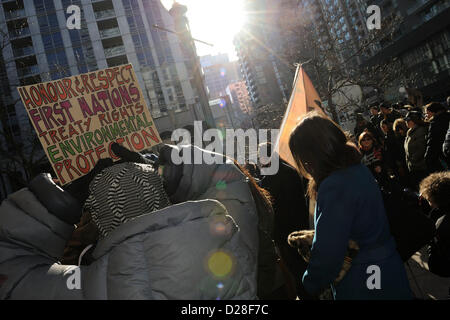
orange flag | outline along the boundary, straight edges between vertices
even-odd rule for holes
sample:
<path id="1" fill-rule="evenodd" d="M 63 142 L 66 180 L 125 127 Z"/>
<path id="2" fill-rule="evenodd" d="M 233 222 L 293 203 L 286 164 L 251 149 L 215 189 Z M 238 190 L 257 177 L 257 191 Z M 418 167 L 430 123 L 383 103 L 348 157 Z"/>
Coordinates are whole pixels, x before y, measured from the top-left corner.
<path id="1" fill-rule="evenodd" d="M 297 167 L 289 148 L 289 139 L 291 133 L 299 122 L 301 116 L 310 111 L 316 110 L 323 114 L 324 114 L 319 96 L 310 79 L 305 72 L 301 65 L 298 65 L 294 80 L 294 87 L 290 99 L 289 104 L 286 110 L 280 130 L 280 132 L 274 150 L 282 159 L 286 161 L 295 168 Z"/>

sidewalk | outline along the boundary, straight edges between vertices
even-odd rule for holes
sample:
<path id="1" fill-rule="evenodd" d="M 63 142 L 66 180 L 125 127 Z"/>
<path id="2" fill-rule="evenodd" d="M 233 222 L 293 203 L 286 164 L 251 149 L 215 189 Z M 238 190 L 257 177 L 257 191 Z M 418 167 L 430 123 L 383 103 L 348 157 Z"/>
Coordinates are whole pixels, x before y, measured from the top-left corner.
<path id="1" fill-rule="evenodd" d="M 429 271 L 427 262 L 428 258 L 425 248 L 422 248 L 421 250 L 415 253 L 413 257 L 411 257 L 405 265 L 410 283 L 411 288 L 417 299 L 432 300 L 441 300 L 450 299 L 450 278 L 443 278 L 433 274 Z"/>

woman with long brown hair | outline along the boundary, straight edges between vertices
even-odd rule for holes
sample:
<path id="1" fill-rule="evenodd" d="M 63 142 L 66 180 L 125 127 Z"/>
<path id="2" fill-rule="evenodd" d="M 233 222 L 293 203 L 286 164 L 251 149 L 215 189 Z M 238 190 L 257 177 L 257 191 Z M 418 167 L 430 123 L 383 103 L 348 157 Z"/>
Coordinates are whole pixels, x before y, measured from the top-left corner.
<path id="1" fill-rule="evenodd" d="M 408 299 L 412 297 L 404 267 L 396 248 L 395 242 L 390 232 L 382 197 L 380 190 L 373 176 L 367 167 L 360 163 L 361 155 L 357 147 L 349 141 L 340 127 L 331 120 L 313 112 L 306 115 L 292 132 L 289 143 L 290 149 L 296 162 L 299 173 L 310 180 L 308 191 L 310 197 L 316 199 L 315 218 L 315 234 L 308 267 L 303 276 L 303 285 L 310 294 L 315 295 L 330 286 L 338 276 L 346 256 L 349 240 L 356 242 L 359 247 L 359 251 L 345 277 L 336 285 L 332 285 L 334 299 Z"/>

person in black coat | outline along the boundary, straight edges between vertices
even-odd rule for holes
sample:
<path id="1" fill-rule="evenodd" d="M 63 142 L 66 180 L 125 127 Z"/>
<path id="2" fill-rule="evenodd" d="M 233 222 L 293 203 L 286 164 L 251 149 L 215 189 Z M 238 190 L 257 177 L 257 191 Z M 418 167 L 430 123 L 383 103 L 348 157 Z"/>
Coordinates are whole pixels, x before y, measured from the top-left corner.
<path id="1" fill-rule="evenodd" d="M 430 120 L 431 119 L 428 131 L 427 140 L 427 146 L 425 155 L 425 159 L 428 171 L 431 173 L 441 171 L 446 169 L 446 163 L 442 148 L 448 129 L 450 118 L 450 114 L 446 112 L 446 110 L 442 104 L 435 102 L 433 102 L 424 107 Z"/>
<path id="2" fill-rule="evenodd" d="M 404 165 L 404 152 L 403 145 L 399 144 L 392 127 L 391 123 L 387 122 L 386 120 L 382 120 L 380 124 L 380 128 L 384 134 L 383 149 L 385 160 L 386 165 L 389 173 L 394 175 L 398 178 L 406 174 L 406 168 Z"/>
<path id="3" fill-rule="evenodd" d="M 370 122 L 365 119 L 361 113 L 357 113 L 356 116 L 356 123 L 354 131 L 355 139 L 358 140 L 360 135 L 364 132 L 367 131 L 371 133 L 378 143 L 382 142 L 381 130 L 380 132 L 379 125 L 378 127 L 374 127 Z"/>
<path id="4" fill-rule="evenodd" d="M 380 113 L 379 107 L 376 105 L 374 105 L 369 108 L 371 114 L 370 121 L 374 128 L 378 128 L 380 124 L 381 120 L 383 120 L 383 116 Z"/>
<path id="5" fill-rule="evenodd" d="M 429 256 L 428 265 L 431 272 L 443 277 L 450 277 L 450 196 L 450 171 L 431 174 L 420 183 L 420 192 L 423 198 L 425 198 L 433 209 L 432 215 L 436 220 L 436 233 L 428 249 Z"/>
<path id="6" fill-rule="evenodd" d="M 450 166 L 450 120 L 449 122 L 449 126 L 446 135 L 444 143 L 442 149 L 445 158 L 447 162 L 447 165 Z"/>
<path id="7" fill-rule="evenodd" d="M 294 168 L 290 166 L 287 162 L 280 158 L 279 169 L 275 175 L 262 176 L 260 186 L 269 192 L 272 198 L 272 203 L 274 211 L 274 240 L 287 267 L 294 278 L 298 296 L 302 298 L 305 294 L 299 274 L 303 274 L 307 267 L 306 264 L 295 249 L 289 246 L 287 241 L 289 234 L 295 231 L 310 229 L 309 224 L 309 215 L 305 197 L 305 193 L 303 181 Z"/>
<path id="8" fill-rule="evenodd" d="M 380 106 L 380 110 L 382 114 L 384 119 L 392 124 L 394 123 L 396 119 L 402 118 L 402 115 L 396 110 L 392 108 L 386 103 L 381 103 Z"/>

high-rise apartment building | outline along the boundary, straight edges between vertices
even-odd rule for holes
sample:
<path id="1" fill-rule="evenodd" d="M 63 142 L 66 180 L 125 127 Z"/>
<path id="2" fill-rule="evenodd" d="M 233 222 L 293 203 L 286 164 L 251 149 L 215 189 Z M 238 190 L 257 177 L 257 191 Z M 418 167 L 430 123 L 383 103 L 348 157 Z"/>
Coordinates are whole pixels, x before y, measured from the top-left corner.
<path id="1" fill-rule="evenodd" d="M 244 0 L 244 7 L 247 12 L 247 22 L 242 29 L 239 34 L 235 37 L 234 42 L 241 68 L 240 70 L 243 75 L 252 102 L 255 107 L 272 103 L 277 104 L 281 104 L 289 99 L 295 67 L 289 64 L 283 59 L 282 54 L 284 42 L 281 36 L 280 30 L 277 24 L 279 19 L 278 13 L 280 2 L 273 0 Z"/>
<path id="2" fill-rule="evenodd" d="M 200 60 L 205 79 L 205 83 L 208 90 L 210 101 L 226 95 L 226 89 L 229 84 L 240 79 L 237 68 L 237 62 L 230 62 L 227 54 L 219 54 L 217 55 L 208 55 L 200 57 Z"/>
<path id="3" fill-rule="evenodd" d="M 397 57 L 402 71 L 392 89 L 386 94 L 388 99 L 401 99 L 400 87 L 412 88 L 420 92 L 423 97 L 423 101 L 444 101 L 450 94 L 450 0 L 412 0 L 408 1 L 394 0 L 384 0 L 370 1 L 364 0 L 363 6 L 375 4 L 380 6 L 382 15 L 382 28 L 385 19 L 395 15 L 399 17 L 401 21 L 396 31 L 394 41 L 382 41 L 378 44 L 377 52 L 364 63 L 371 65 L 382 63 L 390 57 Z"/>
<path id="4" fill-rule="evenodd" d="M 210 128 L 215 127 L 215 121 L 209 106 L 208 96 L 205 85 L 203 73 L 201 71 L 201 67 L 200 60 L 197 54 L 195 43 L 191 33 L 189 21 L 186 15 L 188 10 L 186 6 L 174 1 L 172 8 L 168 11 L 173 18 L 175 31 L 178 35 L 180 40 L 180 47 L 183 54 L 184 62 L 188 72 L 190 81 L 193 89 L 196 94 L 196 101 L 203 107 L 202 112 L 204 116 L 205 124 Z"/>
<path id="5" fill-rule="evenodd" d="M 207 101 L 203 103 L 189 68 L 187 53 L 183 52 L 181 40 L 176 34 L 155 28 L 154 24 L 169 30 L 175 30 L 174 18 L 158 0 L 0 0 L 0 76 L 1 84 L 0 107 L 7 115 L 2 117 L 1 129 L 12 132 L 10 136 L 18 141 L 25 141 L 24 137 L 31 126 L 16 89 L 17 86 L 33 84 L 127 63 L 132 63 L 148 106 L 162 138 L 167 137 L 173 129 L 191 125 L 194 120 L 206 120 L 209 109 Z M 75 5 L 81 9 L 81 29 L 68 29 L 67 20 L 72 13 L 67 13 L 67 7 Z M 6 139 L 0 139 L 4 145 Z"/>
<path id="6" fill-rule="evenodd" d="M 330 38 L 337 40 L 337 45 L 333 48 L 341 61 L 364 67 L 383 63 L 395 57 L 400 64 L 397 82 L 392 84 L 392 88 L 386 91 L 382 98 L 394 101 L 401 98 L 399 87 L 413 88 L 421 92 L 425 100 L 444 100 L 446 96 L 450 95 L 450 56 L 449 50 L 450 30 L 450 0 L 316 0 L 281 0 L 290 3 L 290 10 L 297 10 L 297 17 L 304 14 L 312 25 L 319 43 L 325 44 Z M 371 36 L 371 32 L 376 32 L 367 29 L 367 19 L 371 16 L 367 12 L 367 8 L 372 5 L 378 5 L 381 11 L 381 28 L 389 28 L 388 35 L 372 43 L 368 50 L 361 50 L 361 44 Z M 354 58 L 347 61 L 349 56 Z"/>

